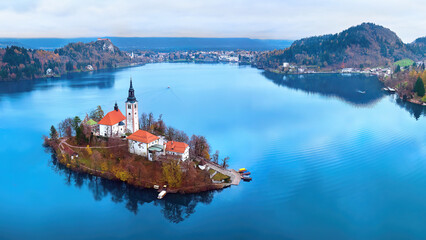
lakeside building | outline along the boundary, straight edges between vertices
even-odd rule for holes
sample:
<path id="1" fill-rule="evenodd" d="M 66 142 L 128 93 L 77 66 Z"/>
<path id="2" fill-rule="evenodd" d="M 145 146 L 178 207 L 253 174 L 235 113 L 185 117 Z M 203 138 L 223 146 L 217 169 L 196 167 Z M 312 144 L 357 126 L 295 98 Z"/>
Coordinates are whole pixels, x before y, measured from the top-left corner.
<path id="1" fill-rule="evenodd" d="M 172 155 L 177 156 L 181 159 L 179 160 L 186 161 L 189 157 L 189 145 L 185 143 L 182 142 L 170 141 L 166 143 L 165 153 L 168 154 Z"/>
<path id="2" fill-rule="evenodd" d="M 135 154 L 147 157 L 150 160 L 154 159 L 153 158 L 153 154 L 160 152 L 160 153 L 164 153 L 164 149 L 163 142 L 161 138 L 143 130 L 139 130 L 127 137 L 128 140 L 129 152 Z"/>

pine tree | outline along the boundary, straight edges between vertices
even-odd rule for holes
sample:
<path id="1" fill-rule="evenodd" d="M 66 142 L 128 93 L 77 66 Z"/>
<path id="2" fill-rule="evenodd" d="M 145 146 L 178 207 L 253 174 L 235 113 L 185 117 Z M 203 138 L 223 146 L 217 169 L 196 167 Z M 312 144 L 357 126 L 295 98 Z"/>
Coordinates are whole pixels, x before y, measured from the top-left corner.
<path id="1" fill-rule="evenodd" d="M 50 131 L 50 138 L 54 140 L 57 140 L 58 138 L 58 133 L 55 127 L 52 125 Z"/>
<path id="2" fill-rule="evenodd" d="M 416 82 L 413 90 L 415 91 L 413 92 L 416 92 L 418 96 L 423 97 L 425 94 L 425 87 L 421 78 L 419 76 Z"/>

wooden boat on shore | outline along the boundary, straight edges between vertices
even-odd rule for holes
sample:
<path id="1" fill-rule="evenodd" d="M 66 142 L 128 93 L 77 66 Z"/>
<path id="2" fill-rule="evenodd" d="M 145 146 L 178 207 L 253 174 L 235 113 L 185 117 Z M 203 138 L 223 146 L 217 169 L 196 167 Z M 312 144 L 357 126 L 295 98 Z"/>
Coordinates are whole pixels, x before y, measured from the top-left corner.
<path id="1" fill-rule="evenodd" d="M 161 199 L 166 195 L 166 192 L 167 194 L 166 190 L 162 190 L 158 195 L 159 196 L 156 198 Z"/>
<path id="2" fill-rule="evenodd" d="M 240 168 L 239 171 L 239 173 L 243 173 L 244 172 L 248 170 L 245 168 Z"/>
<path id="3" fill-rule="evenodd" d="M 248 175 L 252 174 L 248 171 L 244 171 L 246 172 L 242 172 L 241 174 L 244 175 Z"/>

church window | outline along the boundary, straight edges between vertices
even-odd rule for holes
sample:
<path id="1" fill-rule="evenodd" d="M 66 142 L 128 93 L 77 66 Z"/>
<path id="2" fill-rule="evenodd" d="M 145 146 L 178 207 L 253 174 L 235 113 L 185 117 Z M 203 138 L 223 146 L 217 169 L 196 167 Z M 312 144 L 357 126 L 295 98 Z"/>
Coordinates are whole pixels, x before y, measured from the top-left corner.
<path id="1" fill-rule="evenodd" d="M 128 109 L 131 109 L 131 104 L 129 104 L 128 107 Z"/>

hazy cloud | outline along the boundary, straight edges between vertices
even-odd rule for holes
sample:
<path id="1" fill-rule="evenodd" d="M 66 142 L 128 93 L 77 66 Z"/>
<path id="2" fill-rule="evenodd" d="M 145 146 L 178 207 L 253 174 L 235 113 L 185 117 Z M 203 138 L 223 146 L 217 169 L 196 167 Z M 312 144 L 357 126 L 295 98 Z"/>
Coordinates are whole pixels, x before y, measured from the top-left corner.
<path id="1" fill-rule="evenodd" d="M 410 42 L 418 37 L 426 35 L 426 5 L 423 0 L 407 0 L 402 2 L 394 0 L 324 0 L 320 1 L 308 0 L 289 1 L 269 0 L 204 0 L 200 1 L 188 0 L 131 0 L 127 1 L 99 0 L 15 0 L 0 2 L 0 37 L 84 37 L 107 36 L 171 36 L 210 37 L 240 37 L 286 39 L 296 39 L 313 35 L 318 35 L 338 32 L 351 26 L 366 22 L 373 22 L 389 28 L 394 31 L 406 42 Z"/>

